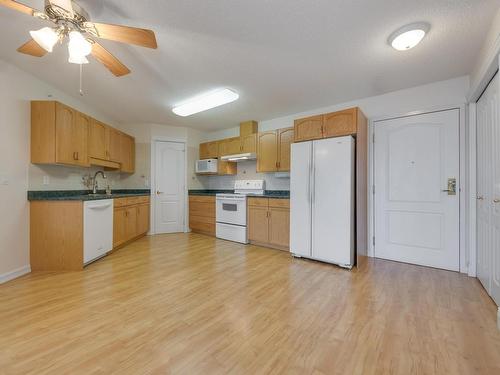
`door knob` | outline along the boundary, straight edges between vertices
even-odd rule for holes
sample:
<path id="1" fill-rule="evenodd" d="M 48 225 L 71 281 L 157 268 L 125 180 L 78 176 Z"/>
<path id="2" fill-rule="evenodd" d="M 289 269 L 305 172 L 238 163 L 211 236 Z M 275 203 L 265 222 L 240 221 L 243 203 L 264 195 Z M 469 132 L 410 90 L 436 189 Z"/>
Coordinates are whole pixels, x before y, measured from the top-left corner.
<path id="1" fill-rule="evenodd" d="M 449 194 L 447 195 L 456 195 L 456 178 L 448 178 L 447 189 L 442 190 L 442 192 L 445 192 Z"/>
<path id="2" fill-rule="evenodd" d="M 477 196 L 476 199 L 479 200 L 484 200 L 484 196 Z"/>
<path id="3" fill-rule="evenodd" d="M 164 193 L 160 191 L 157 191 L 156 194 L 159 195 Z"/>
<path id="4" fill-rule="evenodd" d="M 500 199 L 493 199 L 494 204 L 495 203 L 499 203 L 500 201 Z"/>

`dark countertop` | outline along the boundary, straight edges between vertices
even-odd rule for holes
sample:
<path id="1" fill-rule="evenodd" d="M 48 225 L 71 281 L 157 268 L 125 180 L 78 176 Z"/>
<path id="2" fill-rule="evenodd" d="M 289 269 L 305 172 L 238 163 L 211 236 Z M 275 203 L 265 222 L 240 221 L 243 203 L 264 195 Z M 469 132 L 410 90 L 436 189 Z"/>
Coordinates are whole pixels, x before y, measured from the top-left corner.
<path id="1" fill-rule="evenodd" d="M 87 190 L 41 191 L 28 191 L 28 201 L 83 201 L 98 200 L 119 198 L 141 196 L 150 196 L 150 189 L 118 189 L 116 190 L 112 190 L 112 195 L 105 195 L 105 191 L 98 191 L 99 195 L 89 195 L 92 191 Z"/>
<path id="2" fill-rule="evenodd" d="M 290 192 L 283 190 L 266 190 L 264 195 L 254 195 L 250 194 L 249 197 L 262 198 L 290 199 Z M 200 196 L 213 196 L 217 194 L 223 193 L 228 194 L 232 194 L 235 192 L 232 190 L 189 190 L 189 195 Z"/>

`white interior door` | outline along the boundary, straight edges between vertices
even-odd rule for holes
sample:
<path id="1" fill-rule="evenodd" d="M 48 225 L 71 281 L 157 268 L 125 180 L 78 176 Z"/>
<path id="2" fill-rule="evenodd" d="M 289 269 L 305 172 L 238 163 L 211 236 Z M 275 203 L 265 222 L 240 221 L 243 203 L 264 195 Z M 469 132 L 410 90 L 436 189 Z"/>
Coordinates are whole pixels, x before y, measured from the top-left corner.
<path id="1" fill-rule="evenodd" d="M 500 304 L 500 147 L 500 122 L 499 113 L 500 107 L 499 103 L 500 79 L 497 74 L 478 101 L 476 109 L 477 123 L 477 252 L 477 276 L 485 288 L 499 306 Z"/>
<path id="2" fill-rule="evenodd" d="M 185 143 L 156 141 L 155 146 L 155 233 L 167 233 L 184 232 L 185 212 L 185 150 Z"/>
<path id="3" fill-rule="evenodd" d="M 456 271 L 459 270 L 459 111 L 456 109 L 375 122 L 375 257 Z M 455 179 L 456 185 L 455 196 L 446 191 L 449 179 Z"/>

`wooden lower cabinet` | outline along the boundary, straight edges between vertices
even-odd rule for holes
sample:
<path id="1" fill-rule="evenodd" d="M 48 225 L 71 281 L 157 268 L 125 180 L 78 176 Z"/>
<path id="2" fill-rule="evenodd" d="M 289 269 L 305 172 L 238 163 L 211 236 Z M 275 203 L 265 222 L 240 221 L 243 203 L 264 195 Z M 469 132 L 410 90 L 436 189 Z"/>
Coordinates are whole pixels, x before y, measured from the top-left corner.
<path id="1" fill-rule="evenodd" d="M 215 236 L 215 196 L 189 196 L 189 225 L 192 232 Z"/>
<path id="2" fill-rule="evenodd" d="M 289 199 L 257 198 L 248 198 L 248 236 L 250 242 L 258 245 L 270 247 L 288 251 L 289 249 L 289 241 L 290 233 L 289 224 L 290 220 L 289 203 Z"/>
<path id="3" fill-rule="evenodd" d="M 84 223 L 84 201 L 31 201 L 30 206 L 30 262 L 32 271 L 73 271 L 82 270 L 84 265 Z M 114 199 L 113 234 L 113 250 L 149 232 L 149 196 L 143 196 L 135 197 Z"/>
<path id="4" fill-rule="evenodd" d="M 113 225 L 113 248 L 115 249 L 130 241 L 146 234 L 149 230 L 149 214 L 150 210 L 149 197 L 131 197 L 129 198 L 123 198 L 115 199 L 115 203 Z"/>

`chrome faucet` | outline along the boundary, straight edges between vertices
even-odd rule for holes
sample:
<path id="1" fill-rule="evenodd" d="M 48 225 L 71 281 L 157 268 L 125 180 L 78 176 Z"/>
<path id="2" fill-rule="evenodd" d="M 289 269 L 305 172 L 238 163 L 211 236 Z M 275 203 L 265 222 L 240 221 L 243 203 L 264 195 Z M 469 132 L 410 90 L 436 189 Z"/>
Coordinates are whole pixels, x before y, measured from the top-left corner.
<path id="1" fill-rule="evenodd" d="M 103 179 L 107 179 L 107 178 L 103 171 L 97 171 L 94 176 L 93 179 L 93 194 L 97 194 L 98 185 L 97 182 L 97 177 L 100 173 L 103 178 Z"/>

